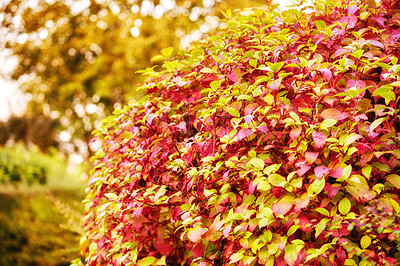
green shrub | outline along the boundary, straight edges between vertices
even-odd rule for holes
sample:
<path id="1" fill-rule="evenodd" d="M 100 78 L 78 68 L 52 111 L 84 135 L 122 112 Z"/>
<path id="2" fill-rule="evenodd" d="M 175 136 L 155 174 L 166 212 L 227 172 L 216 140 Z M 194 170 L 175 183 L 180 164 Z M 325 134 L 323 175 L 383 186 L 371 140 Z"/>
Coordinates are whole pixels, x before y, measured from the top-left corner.
<path id="1" fill-rule="evenodd" d="M 68 160 L 55 152 L 48 154 L 43 153 L 35 146 L 29 149 L 28 149 L 22 144 L 17 144 L 11 147 L 7 146 L 0 147 L 0 184 L 7 185 L 29 186 L 29 190 L 33 188 L 31 186 L 35 184 L 42 185 L 46 184 L 46 188 L 52 188 L 57 189 L 61 188 L 68 189 L 81 189 L 84 185 L 81 175 L 86 171 L 87 165 L 83 164 L 75 167 L 69 165 Z"/>
<path id="2" fill-rule="evenodd" d="M 316 1 L 317 5 L 305 10 L 298 8 L 278 13 L 272 8 L 244 10 L 234 17 L 228 12 L 225 30 L 183 53 L 179 59 L 164 62 L 165 71 L 156 73 L 146 69 L 149 80 L 141 89 L 147 89 L 148 96 L 142 101 L 123 108 L 107 119 L 97 134 L 104 143 L 103 148 L 94 159 L 94 168 L 85 205 L 87 235 L 81 246 L 87 265 L 325 265 L 394 265 L 400 261 L 400 180 L 399 101 L 400 97 L 399 28 L 400 1 L 371 1 L 347 1 Z"/>
<path id="3" fill-rule="evenodd" d="M 48 168 L 47 164 L 47 160 L 44 160 L 45 155 L 35 148 L 28 151 L 23 145 L 16 145 L 12 147 L 0 147 L 0 183 L 4 184 L 7 183 L 17 184 L 18 183 L 25 183 L 30 185 L 34 183 L 45 184 L 47 180 Z"/>

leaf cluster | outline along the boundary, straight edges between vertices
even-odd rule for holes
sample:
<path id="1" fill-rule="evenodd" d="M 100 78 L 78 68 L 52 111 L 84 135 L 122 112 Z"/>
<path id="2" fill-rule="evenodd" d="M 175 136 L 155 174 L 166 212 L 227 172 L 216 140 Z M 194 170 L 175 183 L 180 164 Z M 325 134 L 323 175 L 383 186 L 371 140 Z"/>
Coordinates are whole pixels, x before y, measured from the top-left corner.
<path id="1" fill-rule="evenodd" d="M 244 10 L 236 14 L 226 13 L 226 29 L 193 47 L 178 58 L 164 63 L 165 70 L 159 72 L 147 71 L 148 79 L 143 88 L 149 93 L 142 101 L 128 105 L 107 118 L 96 134 L 103 142 L 103 148 L 93 159 L 94 169 L 85 203 L 87 234 L 80 247 L 88 265 L 112 264 L 117 265 L 163 265 L 167 264 L 222 265 L 393 265 L 400 260 L 400 198 L 400 146 L 399 101 L 400 95 L 398 33 L 400 11 L 397 2 L 384 1 L 380 2 L 316 1 L 316 5 L 277 13 L 273 6 Z"/>

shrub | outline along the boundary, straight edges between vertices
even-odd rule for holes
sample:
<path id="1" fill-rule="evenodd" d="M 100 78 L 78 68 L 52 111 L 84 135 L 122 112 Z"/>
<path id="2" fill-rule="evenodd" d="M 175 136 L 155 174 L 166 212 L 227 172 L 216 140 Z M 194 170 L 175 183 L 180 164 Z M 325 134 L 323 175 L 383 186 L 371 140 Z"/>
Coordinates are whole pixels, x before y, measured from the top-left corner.
<path id="1" fill-rule="evenodd" d="M 14 184 L 25 183 L 30 185 L 34 183 L 45 184 L 47 180 L 48 170 L 48 161 L 43 159 L 43 157 L 47 157 L 36 148 L 28 150 L 22 145 L 16 145 L 13 147 L 0 147 L 0 183 L 5 184 Z"/>
<path id="2" fill-rule="evenodd" d="M 399 65 L 400 1 L 371 1 L 347 1 L 326 1 L 309 8 L 290 9 L 278 14 L 272 5 L 263 9 L 247 9 L 234 16 L 227 11 L 226 29 L 182 53 L 180 58 L 163 63 L 166 70 L 156 73 L 147 68 L 148 81 L 142 88 L 148 91 L 147 97 L 120 110 L 106 120 L 97 135 L 104 143 L 103 148 L 94 158 L 94 168 L 85 205 L 86 209 L 86 236 L 80 247 L 88 265 L 177 265 L 181 264 L 206 265 L 344 265 L 396 264 L 400 259 L 400 202 L 399 198 L 400 178 L 399 106 L 400 90 Z"/>

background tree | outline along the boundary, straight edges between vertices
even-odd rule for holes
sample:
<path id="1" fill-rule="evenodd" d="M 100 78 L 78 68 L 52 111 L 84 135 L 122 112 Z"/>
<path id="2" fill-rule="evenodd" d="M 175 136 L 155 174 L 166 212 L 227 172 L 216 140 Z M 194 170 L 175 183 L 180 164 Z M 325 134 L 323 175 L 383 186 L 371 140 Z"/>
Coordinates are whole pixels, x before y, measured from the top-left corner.
<path id="1" fill-rule="evenodd" d="M 32 96 L 27 112 L 28 120 L 39 117 L 59 121 L 59 131 L 64 131 L 61 140 L 69 142 L 71 135 L 74 146 L 66 143 L 60 147 L 70 153 L 78 147 L 81 154 L 88 154 L 86 143 L 90 137 L 90 133 L 96 123 L 115 108 L 125 104 L 132 99 L 139 99 L 142 95 L 137 93 L 135 89 L 142 80 L 136 71 L 160 64 L 161 57 L 155 57 L 163 48 L 172 47 L 177 48 L 188 43 L 192 39 L 198 39 L 203 35 L 219 26 L 218 19 L 221 10 L 232 9 L 239 7 L 259 5 L 264 1 L 256 0 L 216 1 L 212 0 L 196 1 L 176 1 L 172 0 L 150 1 L 125 0 L 107 1 L 43 1 L 30 1 L 12 0 L 3 2 L 0 8 L 1 14 L 0 19 L 4 38 L 1 43 L 4 48 L 11 50 L 13 55 L 17 57 L 18 64 L 11 77 L 22 82 L 21 89 Z"/>

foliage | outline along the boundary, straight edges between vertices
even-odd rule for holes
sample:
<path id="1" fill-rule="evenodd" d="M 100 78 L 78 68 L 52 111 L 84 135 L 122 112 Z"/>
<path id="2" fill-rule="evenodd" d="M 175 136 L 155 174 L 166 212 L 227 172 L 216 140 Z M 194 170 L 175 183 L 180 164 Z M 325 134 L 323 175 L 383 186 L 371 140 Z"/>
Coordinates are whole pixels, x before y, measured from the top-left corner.
<path id="1" fill-rule="evenodd" d="M 116 107 L 127 103 L 128 99 L 141 98 L 143 94 L 137 94 L 135 89 L 142 79 L 135 72 L 162 62 L 162 58 L 156 56 L 154 62 L 150 61 L 162 49 L 168 47 L 179 47 L 181 39 L 196 30 L 195 34 L 200 35 L 218 26 L 213 10 L 226 7 L 228 1 L 165 0 L 157 1 L 128 1 L 124 0 L 106 1 L 73 0 L 69 1 L 50 1 L 6 0 L 0 4 L 0 17 L 2 33 L 5 37 L 0 42 L 1 46 L 12 51 L 13 55 L 19 60 L 12 76 L 14 80 L 21 80 L 23 91 L 31 95 L 28 116 L 46 116 L 60 121 L 60 127 L 56 130 L 65 130 L 75 138 L 82 139 L 87 143 L 91 131 L 99 121 Z M 233 7 L 260 4 L 263 0 L 229 1 Z M 79 152 L 85 156 L 89 153 L 82 148 Z M 200 25 L 204 25 L 201 32 Z"/>
<path id="2" fill-rule="evenodd" d="M 14 147 L 0 147 L 0 182 L 4 184 L 7 183 L 17 184 L 18 183 L 25 183 L 30 184 L 37 183 L 42 184 L 46 183 L 48 172 L 47 162 L 42 158 L 47 156 L 42 154 L 37 150 L 33 149 L 29 152 L 21 145 L 17 145 Z"/>
<path id="3" fill-rule="evenodd" d="M 51 149 L 56 148 L 58 143 L 58 139 L 56 135 L 56 131 L 58 126 L 59 126 L 56 120 L 52 119 L 43 115 L 37 115 L 34 117 L 29 117 L 26 115 L 21 117 L 15 116 L 11 116 L 7 121 L 3 122 L 0 121 L 0 145 L 5 146 L 9 141 L 26 143 L 29 145 L 33 144 L 38 146 L 41 151 L 49 153 Z"/>
<path id="4" fill-rule="evenodd" d="M 38 191 L 0 191 L 0 237 L 1 241 L 0 250 L 0 265 L 69 265 L 71 260 L 76 257 L 82 228 L 81 222 L 83 210 L 80 203 L 83 197 L 82 193 L 61 189 L 50 192 Z M 67 212 L 64 216 L 60 211 Z"/>
<path id="5" fill-rule="evenodd" d="M 400 178 L 399 105 L 400 95 L 398 52 L 400 1 L 368 1 L 360 2 L 315 1 L 315 6 L 291 9 L 278 14 L 272 5 L 263 9 L 247 9 L 236 15 L 226 12 L 226 29 L 195 46 L 175 60 L 165 62 L 163 72 L 146 71 L 147 83 L 141 88 L 148 91 L 147 97 L 137 103 L 130 104 L 106 119 L 96 134 L 104 143 L 103 148 L 94 158 L 94 168 L 85 205 L 86 213 L 86 236 L 80 247 L 88 265 L 187 265 L 393 265 L 400 261 Z"/>
<path id="6" fill-rule="evenodd" d="M 28 149 L 22 143 L 18 143 L 12 146 L 6 146 L 0 147 L 0 185 L 12 186 L 17 185 L 22 188 L 29 188 L 29 190 L 40 188 L 45 184 L 47 188 L 57 188 L 62 187 L 65 189 L 80 189 L 83 187 L 83 183 L 81 175 L 85 172 L 88 172 L 88 165 L 84 164 L 77 166 L 69 165 L 64 156 L 63 156 L 51 151 L 47 154 L 41 152 L 35 145 Z M 33 188 L 32 185 L 38 185 Z"/>

